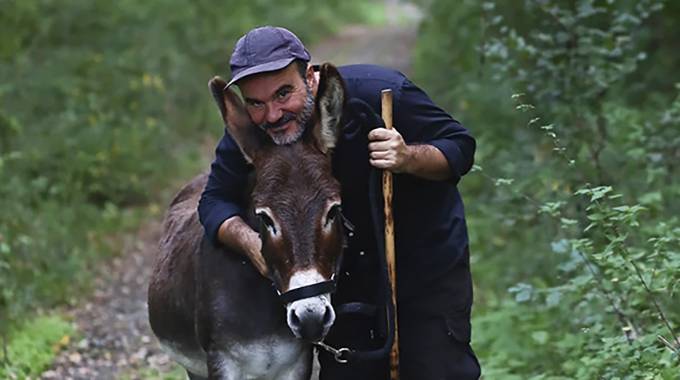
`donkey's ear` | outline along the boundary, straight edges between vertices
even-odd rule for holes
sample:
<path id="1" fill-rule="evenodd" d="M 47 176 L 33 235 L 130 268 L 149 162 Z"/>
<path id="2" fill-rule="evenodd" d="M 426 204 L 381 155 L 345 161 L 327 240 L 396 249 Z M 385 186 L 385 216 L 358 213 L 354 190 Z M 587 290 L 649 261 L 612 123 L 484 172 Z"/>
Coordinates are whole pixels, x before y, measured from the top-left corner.
<path id="1" fill-rule="evenodd" d="M 319 118 L 319 122 L 314 128 L 314 136 L 319 144 L 319 148 L 325 153 L 334 148 L 340 135 L 342 114 L 345 104 L 346 99 L 344 82 L 337 69 L 332 65 L 328 63 L 324 63 L 320 68 L 320 80 L 318 88 L 315 107 Z"/>
<path id="2" fill-rule="evenodd" d="M 266 137 L 262 131 L 253 124 L 240 98 L 231 89 L 225 88 L 226 82 L 218 76 L 216 76 L 209 81 L 209 88 L 221 114 L 222 118 L 229 133 L 238 145 L 248 163 L 252 163 L 254 156 L 260 149 Z"/>

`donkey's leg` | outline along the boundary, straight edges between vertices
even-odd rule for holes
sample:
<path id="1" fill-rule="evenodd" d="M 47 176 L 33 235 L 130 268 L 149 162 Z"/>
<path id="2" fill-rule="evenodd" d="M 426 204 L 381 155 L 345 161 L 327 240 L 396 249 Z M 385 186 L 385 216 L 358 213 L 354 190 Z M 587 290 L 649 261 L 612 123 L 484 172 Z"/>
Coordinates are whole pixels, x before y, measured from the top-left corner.
<path id="1" fill-rule="evenodd" d="M 208 380 L 243 380 L 245 377 L 241 365 L 232 358 L 219 351 L 211 351 L 208 354 Z"/>

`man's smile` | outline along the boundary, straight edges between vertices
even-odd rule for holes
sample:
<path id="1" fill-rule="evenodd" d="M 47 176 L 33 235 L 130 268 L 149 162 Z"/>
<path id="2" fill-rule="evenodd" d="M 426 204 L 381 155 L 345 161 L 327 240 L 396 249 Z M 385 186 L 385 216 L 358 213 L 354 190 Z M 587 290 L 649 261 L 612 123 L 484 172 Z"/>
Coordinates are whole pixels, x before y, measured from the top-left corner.
<path id="1" fill-rule="evenodd" d="M 292 127 L 295 120 L 291 120 L 282 125 L 274 127 L 268 128 L 267 131 L 272 133 L 279 134 L 280 134 L 286 131 Z"/>

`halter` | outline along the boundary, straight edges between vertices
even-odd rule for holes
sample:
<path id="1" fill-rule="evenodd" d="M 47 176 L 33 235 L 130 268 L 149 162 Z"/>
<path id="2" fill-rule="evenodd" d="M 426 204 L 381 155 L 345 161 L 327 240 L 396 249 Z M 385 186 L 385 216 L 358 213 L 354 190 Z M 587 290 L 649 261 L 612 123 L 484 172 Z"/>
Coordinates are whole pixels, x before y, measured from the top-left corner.
<path id="1" fill-rule="evenodd" d="M 335 272 L 329 280 L 293 289 L 282 293 L 277 288 L 276 290 L 282 303 L 287 304 L 301 299 L 313 297 L 328 293 L 334 293 L 336 289 Z"/>
<path id="2" fill-rule="evenodd" d="M 342 254 L 336 264 L 335 271 L 331 276 L 330 280 L 324 281 L 282 292 L 281 292 L 273 281 L 272 284 L 279 297 L 279 298 L 284 305 L 299 300 L 313 297 L 328 293 L 334 293 L 337 287 L 337 283 L 336 279 L 342 265 Z M 347 245 L 347 239 L 354 231 L 354 225 L 343 215 L 341 208 L 338 214 L 341 218 L 344 236 L 343 243 L 343 252 Z"/>

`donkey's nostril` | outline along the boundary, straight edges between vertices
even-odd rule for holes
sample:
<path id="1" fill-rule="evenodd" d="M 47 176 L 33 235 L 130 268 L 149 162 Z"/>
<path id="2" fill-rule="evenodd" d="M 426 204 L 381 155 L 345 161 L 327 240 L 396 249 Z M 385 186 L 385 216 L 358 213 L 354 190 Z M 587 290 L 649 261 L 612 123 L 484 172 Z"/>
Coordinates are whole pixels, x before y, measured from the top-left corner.
<path id="1" fill-rule="evenodd" d="M 291 310 L 291 312 L 290 321 L 293 326 L 300 326 L 301 323 L 299 318 L 295 310 Z"/>
<path id="2" fill-rule="evenodd" d="M 330 306 L 326 306 L 325 312 L 323 317 L 323 321 L 322 322 L 324 326 L 327 326 L 333 323 L 333 317 L 334 317 L 332 308 Z"/>

